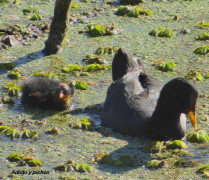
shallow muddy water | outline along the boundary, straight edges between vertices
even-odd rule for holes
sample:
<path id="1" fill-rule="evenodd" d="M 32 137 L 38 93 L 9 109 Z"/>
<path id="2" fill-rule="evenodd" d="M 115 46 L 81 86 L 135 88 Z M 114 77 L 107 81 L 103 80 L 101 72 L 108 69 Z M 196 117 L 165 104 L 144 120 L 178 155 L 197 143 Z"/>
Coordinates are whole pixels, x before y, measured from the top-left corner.
<path id="1" fill-rule="evenodd" d="M 0 107 L 0 121 L 19 130 L 24 127 L 28 129 L 36 130 L 39 134 L 38 139 L 28 139 L 16 138 L 12 140 L 8 137 L 0 134 L 0 179 L 9 179 L 13 177 L 20 177 L 24 179 L 54 179 L 65 178 L 69 176 L 80 179 L 159 179 L 201 179 L 200 175 L 195 172 L 200 165 L 209 163 L 209 150 L 207 144 L 193 144 L 184 140 L 187 146 L 187 151 L 194 155 L 182 158 L 188 160 L 197 161 L 198 165 L 194 167 L 178 167 L 174 166 L 175 157 L 169 157 L 164 159 L 166 165 L 162 168 L 155 170 L 150 170 L 145 167 L 146 161 L 153 159 L 151 155 L 144 152 L 143 148 L 148 141 L 142 138 L 133 138 L 115 133 L 108 129 L 98 129 L 91 131 L 70 128 L 68 124 L 78 119 L 87 118 L 95 122 L 97 127 L 100 127 L 100 114 L 101 106 L 96 110 L 90 106 L 104 102 L 106 91 L 111 82 L 111 70 L 90 73 L 89 77 L 79 78 L 87 82 L 97 82 L 89 85 L 87 90 L 77 90 L 74 99 L 75 113 L 68 112 L 48 111 L 23 106 L 17 97 L 14 105 L 4 105 Z M 7 77 L 8 71 L 0 71 L 0 96 L 6 96 L 3 87 L 7 82 L 14 82 L 18 84 L 32 73 L 39 71 L 50 71 L 61 74 L 61 67 L 70 63 L 82 64 L 82 59 L 89 54 L 94 54 L 98 47 L 124 47 L 135 57 L 141 60 L 145 67 L 147 73 L 164 83 L 175 77 L 184 76 L 192 69 L 205 73 L 209 71 L 209 55 L 197 55 L 192 52 L 198 47 L 209 43 L 206 41 L 199 41 L 194 38 L 200 33 L 209 32 L 209 27 L 203 28 L 197 27 L 196 24 L 201 21 L 208 22 L 209 13 L 208 8 L 209 4 L 207 0 L 200 0 L 186 1 L 180 0 L 154 1 L 148 0 L 142 4 L 142 9 L 148 9 L 153 12 L 153 16 L 142 16 L 135 18 L 118 16 L 114 13 L 120 5 L 115 3 L 109 5 L 107 0 L 82 2 L 73 0 L 74 4 L 81 5 L 80 9 L 70 9 L 70 18 L 83 18 L 83 23 L 70 23 L 67 34 L 68 41 L 63 47 L 59 54 L 45 57 L 40 53 L 44 46 L 44 42 L 47 38 L 47 33 L 41 34 L 38 39 L 29 41 L 28 46 L 16 47 L 10 47 L 4 50 L 0 50 L 0 63 L 11 62 L 18 68 L 23 75 L 20 80 L 12 80 Z M 43 19 L 41 21 L 50 22 L 53 15 L 54 0 L 40 1 L 23 0 L 20 5 L 7 4 L 0 7 L 0 30 L 10 25 L 18 24 L 24 26 L 31 22 L 21 11 L 30 5 L 38 6 Z M 197 126 L 209 133 L 209 121 L 208 117 L 209 113 L 209 85 L 209 81 L 206 77 L 202 82 L 195 83 L 200 95 L 197 105 Z M 124 155 L 136 156 L 139 160 L 137 167 L 114 167 L 109 165 L 91 162 L 94 155 L 104 153 L 114 158 Z M 111 36 L 91 37 L 84 33 L 78 33 L 84 31 L 87 25 L 92 24 L 111 25 L 112 23 L 122 32 Z M 56 173 L 53 167 L 66 163 L 69 159 L 79 163 L 88 163 L 93 169 L 91 173 L 69 172 Z M 6 158 L 14 152 L 38 159 L 44 164 L 40 167 L 17 166 L 17 163 L 8 162 Z M 148 36 L 150 31 L 161 26 L 173 30 L 172 38 L 163 38 Z M 174 72 L 160 72 L 153 64 L 162 61 L 174 61 L 177 67 Z M 19 174 L 11 175 L 13 170 L 35 171 L 46 171 L 50 174 L 23 175 Z M 47 134 L 46 129 L 56 127 L 61 131 L 58 135 Z M 112 63 L 113 55 L 102 55 L 108 63 Z M 71 74 L 62 79 L 67 82 L 77 78 Z M 193 131 L 189 122 L 187 133 Z M 187 34 L 182 34 L 182 29 L 189 30 Z M 12 15 L 19 19 L 8 18 L 8 15 Z M 87 107 L 85 112 L 78 110 Z M 174 16 L 178 16 L 178 20 L 173 20 Z"/>

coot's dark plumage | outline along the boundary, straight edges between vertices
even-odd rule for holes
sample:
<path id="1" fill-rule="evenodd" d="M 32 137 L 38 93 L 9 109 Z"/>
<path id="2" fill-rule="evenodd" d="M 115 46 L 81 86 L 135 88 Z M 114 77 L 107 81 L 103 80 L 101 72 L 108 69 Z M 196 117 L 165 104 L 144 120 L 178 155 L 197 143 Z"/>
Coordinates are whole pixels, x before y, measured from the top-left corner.
<path id="1" fill-rule="evenodd" d="M 182 78 L 175 78 L 163 86 L 157 81 L 147 75 L 144 70 L 140 62 L 132 58 L 125 50 L 121 48 L 115 54 L 112 65 L 112 74 L 113 82 L 108 89 L 106 99 L 103 108 L 101 117 L 102 125 L 110 127 L 116 131 L 126 135 L 139 136 L 139 135 L 154 139 L 180 139 L 184 137 L 186 128 L 186 118 L 182 116 L 182 113 L 187 114 L 191 121 L 193 126 L 196 126 L 195 106 L 198 94 L 197 90 L 191 82 Z"/>
<path id="2" fill-rule="evenodd" d="M 27 104 L 32 106 L 36 106 L 43 109 L 64 109 L 68 108 L 71 104 L 71 98 L 74 92 L 74 90 L 70 88 L 69 87 L 68 85 L 64 83 L 60 83 L 59 81 L 50 79 L 46 77 L 30 77 L 23 82 L 22 87 L 22 102 L 23 104 Z"/>

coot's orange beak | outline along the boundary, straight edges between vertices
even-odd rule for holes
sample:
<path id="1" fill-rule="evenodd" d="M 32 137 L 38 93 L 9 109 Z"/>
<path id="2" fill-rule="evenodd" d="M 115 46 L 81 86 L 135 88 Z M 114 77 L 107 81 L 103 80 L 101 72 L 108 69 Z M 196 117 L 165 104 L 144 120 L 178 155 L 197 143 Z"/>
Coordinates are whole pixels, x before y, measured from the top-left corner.
<path id="1" fill-rule="evenodd" d="M 191 123 L 194 128 L 196 128 L 196 115 L 195 111 L 193 111 L 189 110 L 187 113 L 188 116 Z"/>

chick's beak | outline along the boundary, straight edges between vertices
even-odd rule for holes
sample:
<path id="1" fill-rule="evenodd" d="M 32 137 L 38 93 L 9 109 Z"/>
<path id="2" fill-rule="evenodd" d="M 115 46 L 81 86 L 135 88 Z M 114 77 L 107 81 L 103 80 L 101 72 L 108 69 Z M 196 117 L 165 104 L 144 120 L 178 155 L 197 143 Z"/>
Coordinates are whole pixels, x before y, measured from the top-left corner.
<path id="1" fill-rule="evenodd" d="M 189 110 L 187 113 L 188 116 L 191 123 L 194 128 L 196 128 L 196 115 L 195 111 L 193 111 Z"/>

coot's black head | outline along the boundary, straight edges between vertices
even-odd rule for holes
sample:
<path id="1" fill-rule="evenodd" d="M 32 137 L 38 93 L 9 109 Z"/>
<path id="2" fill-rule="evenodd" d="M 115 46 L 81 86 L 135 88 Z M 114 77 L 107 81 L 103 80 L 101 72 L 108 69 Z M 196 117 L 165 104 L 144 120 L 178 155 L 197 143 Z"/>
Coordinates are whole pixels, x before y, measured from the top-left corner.
<path id="1" fill-rule="evenodd" d="M 167 104 L 172 104 L 172 107 L 181 111 L 181 113 L 184 113 L 188 115 L 193 126 L 195 127 L 196 125 L 196 117 L 195 110 L 198 93 L 195 87 L 192 82 L 186 79 L 179 77 L 180 78 L 176 78 L 170 81 L 165 85 L 160 94 L 159 102 L 157 103 L 167 106 Z"/>

